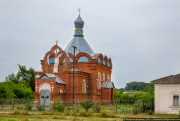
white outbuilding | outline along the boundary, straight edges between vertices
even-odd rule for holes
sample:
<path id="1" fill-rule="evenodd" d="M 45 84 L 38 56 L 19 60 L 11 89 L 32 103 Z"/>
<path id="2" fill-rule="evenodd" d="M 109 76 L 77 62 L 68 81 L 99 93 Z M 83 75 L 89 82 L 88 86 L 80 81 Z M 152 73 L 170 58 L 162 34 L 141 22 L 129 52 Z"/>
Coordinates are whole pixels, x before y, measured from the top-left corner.
<path id="1" fill-rule="evenodd" d="M 179 114 L 180 108 L 180 74 L 176 74 L 178 75 L 173 75 L 165 77 L 151 81 L 154 83 L 155 104 L 155 113 L 168 114 Z"/>

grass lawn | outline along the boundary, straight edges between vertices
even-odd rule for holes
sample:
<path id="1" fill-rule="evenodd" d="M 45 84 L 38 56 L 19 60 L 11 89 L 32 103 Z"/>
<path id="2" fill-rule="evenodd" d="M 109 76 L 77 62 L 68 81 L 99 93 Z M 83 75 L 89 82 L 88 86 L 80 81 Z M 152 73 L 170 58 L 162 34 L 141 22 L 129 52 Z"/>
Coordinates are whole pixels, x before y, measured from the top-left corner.
<path id="1" fill-rule="evenodd" d="M 52 111 L 37 111 L 17 110 L 4 110 L 0 111 L 0 121 L 72 121 L 75 117 L 74 115 L 77 115 L 76 118 L 76 121 L 122 121 L 124 117 L 125 118 L 177 118 L 180 116 L 178 115 L 157 114 L 149 115 L 147 114 L 149 113 L 133 114 L 133 106 L 131 105 L 118 105 L 117 107 L 114 105 L 101 105 L 101 112 L 99 113 L 95 113 L 92 107 L 88 112 L 88 113 L 84 111 L 84 109 L 80 106 L 75 107 L 75 109 L 79 109 L 74 111 L 72 106 L 65 106 L 66 110 L 65 108 L 64 112 Z"/>
<path id="2" fill-rule="evenodd" d="M 45 112 L 43 111 L 0 111 L 0 121 L 59 121 L 57 120 L 64 121 L 72 121 L 75 117 L 76 116 L 68 115 L 67 115 L 63 113 L 52 111 Z M 130 114 L 113 114 L 113 116 L 103 117 L 102 117 L 101 113 L 94 113 L 90 116 L 86 117 L 77 115 L 76 120 L 79 121 L 122 121 L 124 117 L 142 118 L 178 118 L 178 115 L 174 115 L 156 114 L 152 115 L 144 114 L 134 114 L 136 115 Z"/>

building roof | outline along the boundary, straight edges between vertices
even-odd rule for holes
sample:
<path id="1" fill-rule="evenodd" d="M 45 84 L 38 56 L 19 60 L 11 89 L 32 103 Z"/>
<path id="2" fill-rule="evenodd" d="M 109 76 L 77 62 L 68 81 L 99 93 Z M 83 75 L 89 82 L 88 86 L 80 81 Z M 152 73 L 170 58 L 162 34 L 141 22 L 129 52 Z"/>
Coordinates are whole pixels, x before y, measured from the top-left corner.
<path id="1" fill-rule="evenodd" d="M 57 77 L 56 78 L 56 82 L 60 84 L 65 84 L 65 83 L 61 78 Z"/>
<path id="2" fill-rule="evenodd" d="M 90 73 L 82 70 L 80 70 L 76 68 L 75 67 L 74 72 L 81 72 L 88 73 L 88 74 Z M 72 69 L 71 67 L 70 72 L 73 72 L 73 68 Z"/>
<path id="3" fill-rule="evenodd" d="M 111 81 L 104 81 L 102 84 L 102 88 L 114 88 L 114 83 Z"/>
<path id="4" fill-rule="evenodd" d="M 76 68 L 74 70 L 76 72 L 80 72 L 78 71 L 82 72 L 83 72 L 83 71 Z M 72 69 L 71 67 L 70 72 L 73 72 L 73 67 Z"/>
<path id="5" fill-rule="evenodd" d="M 75 51 L 76 52 L 75 55 L 76 55 L 81 52 L 87 53 L 90 54 L 94 54 L 93 50 L 91 48 L 87 42 L 84 38 L 85 37 L 74 37 L 68 45 L 65 50 L 66 53 L 69 53 L 74 54 L 74 49 L 73 47 L 74 45 L 77 49 Z"/>
<path id="6" fill-rule="evenodd" d="M 36 77 L 36 78 L 43 79 L 48 79 L 55 78 L 56 82 L 60 84 L 65 84 L 65 83 L 61 78 L 56 75 L 48 73 L 45 73 L 40 76 L 39 75 L 37 76 Z"/>
<path id="7" fill-rule="evenodd" d="M 158 79 L 151 81 L 155 84 L 180 84 L 180 74 L 176 74 L 178 75 L 172 75 Z"/>
<path id="8" fill-rule="evenodd" d="M 49 77 L 47 78 L 56 78 L 56 75 L 48 73 L 44 73 Z"/>

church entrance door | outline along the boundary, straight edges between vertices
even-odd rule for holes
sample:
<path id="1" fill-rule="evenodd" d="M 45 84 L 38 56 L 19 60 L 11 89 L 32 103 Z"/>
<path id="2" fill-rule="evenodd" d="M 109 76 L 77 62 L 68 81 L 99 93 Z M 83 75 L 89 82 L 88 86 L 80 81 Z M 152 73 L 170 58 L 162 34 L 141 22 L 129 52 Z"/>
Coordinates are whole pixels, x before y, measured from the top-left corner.
<path id="1" fill-rule="evenodd" d="M 48 90 L 41 90 L 40 93 L 40 105 L 43 106 L 50 106 L 50 91 Z"/>

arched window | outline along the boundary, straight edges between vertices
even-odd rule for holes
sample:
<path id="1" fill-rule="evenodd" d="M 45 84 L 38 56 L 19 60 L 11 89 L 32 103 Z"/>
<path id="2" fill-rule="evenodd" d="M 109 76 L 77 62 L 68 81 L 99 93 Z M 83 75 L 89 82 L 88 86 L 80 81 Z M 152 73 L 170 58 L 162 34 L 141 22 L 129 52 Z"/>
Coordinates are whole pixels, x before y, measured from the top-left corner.
<path id="1" fill-rule="evenodd" d="M 49 60 L 50 65 L 51 63 L 55 63 L 55 58 L 54 57 L 50 57 Z"/>
<path id="2" fill-rule="evenodd" d="M 63 63 L 67 62 L 66 61 L 66 59 L 64 57 Z"/>
<path id="3" fill-rule="evenodd" d="M 82 82 L 82 93 L 86 93 L 86 83 L 85 78 Z"/>
<path id="4" fill-rule="evenodd" d="M 101 58 L 98 58 L 98 63 L 101 63 Z"/>
<path id="5" fill-rule="evenodd" d="M 105 73 L 103 73 L 103 81 L 105 81 Z"/>
<path id="6" fill-rule="evenodd" d="M 69 62 L 73 62 L 73 60 L 70 56 L 69 61 Z"/>
<path id="7" fill-rule="evenodd" d="M 103 64 L 106 65 L 106 61 L 104 60 L 103 59 Z"/>
<path id="8" fill-rule="evenodd" d="M 110 67 L 110 62 L 107 63 L 108 67 Z"/>
<path id="9" fill-rule="evenodd" d="M 98 76 L 97 83 L 97 88 L 100 89 L 101 87 L 101 76 L 100 72 L 98 72 Z"/>
<path id="10" fill-rule="evenodd" d="M 88 58 L 84 56 L 82 57 L 80 57 L 78 61 L 79 62 L 88 62 Z"/>
<path id="11" fill-rule="evenodd" d="M 110 75 L 107 75 L 107 81 L 110 81 Z"/>

